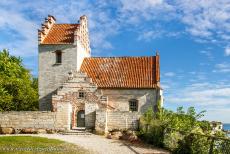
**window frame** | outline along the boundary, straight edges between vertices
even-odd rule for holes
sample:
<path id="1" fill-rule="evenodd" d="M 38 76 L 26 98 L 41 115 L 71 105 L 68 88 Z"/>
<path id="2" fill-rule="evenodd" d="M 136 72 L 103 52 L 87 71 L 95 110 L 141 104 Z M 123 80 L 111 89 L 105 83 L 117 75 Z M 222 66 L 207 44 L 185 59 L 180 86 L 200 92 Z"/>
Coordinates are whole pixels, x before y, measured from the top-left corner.
<path id="1" fill-rule="evenodd" d="M 78 99 L 84 99 L 85 97 L 85 92 L 83 91 L 79 91 L 78 94 Z"/>
<path id="2" fill-rule="evenodd" d="M 139 108 L 138 104 L 138 100 L 136 99 L 130 99 L 129 102 L 129 111 L 134 112 L 138 112 L 138 106 Z"/>
<path id="3" fill-rule="evenodd" d="M 56 64 L 62 64 L 62 51 L 60 50 L 56 50 L 55 52 L 56 60 Z"/>

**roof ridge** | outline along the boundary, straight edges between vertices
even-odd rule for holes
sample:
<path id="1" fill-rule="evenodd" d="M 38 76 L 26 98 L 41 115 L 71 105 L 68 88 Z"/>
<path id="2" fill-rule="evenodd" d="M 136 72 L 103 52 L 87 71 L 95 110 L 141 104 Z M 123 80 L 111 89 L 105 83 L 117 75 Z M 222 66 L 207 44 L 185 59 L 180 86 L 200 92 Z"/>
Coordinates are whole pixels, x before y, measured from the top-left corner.
<path id="1" fill-rule="evenodd" d="M 94 59 L 99 58 L 143 58 L 148 57 L 146 58 L 150 57 L 148 58 L 153 57 L 157 57 L 155 56 L 115 56 L 113 57 L 110 56 L 106 57 L 85 57 L 88 58 L 96 58 Z"/>
<path id="2" fill-rule="evenodd" d="M 56 23 L 53 25 L 81 25 L 78 23 Z"/>

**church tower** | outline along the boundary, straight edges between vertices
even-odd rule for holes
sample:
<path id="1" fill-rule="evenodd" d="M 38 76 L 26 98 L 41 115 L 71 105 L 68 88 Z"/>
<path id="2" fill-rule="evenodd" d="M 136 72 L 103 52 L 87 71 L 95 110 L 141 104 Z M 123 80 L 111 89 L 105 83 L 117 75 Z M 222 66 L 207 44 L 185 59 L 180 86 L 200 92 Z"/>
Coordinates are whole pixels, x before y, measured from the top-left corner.
<path id="1" fill-rule="evenodd" d="M 82 63 L 85 57 L 90 57 L 91 50 L 90 49 L 89 33 L 88 26 L 88 21 L 86 16 L 81 16 L 79 22 L 72 24 L 57 24 L 55 17 L 49 15 L 45 20 L 41 27 L 38 31 L 38 41 L 39 63 L 39 110 L 51 110 L 51 102 L 52 96 L 57 90 L 67 79 L 69 74 L 75 71 L 79 71 Z"/>

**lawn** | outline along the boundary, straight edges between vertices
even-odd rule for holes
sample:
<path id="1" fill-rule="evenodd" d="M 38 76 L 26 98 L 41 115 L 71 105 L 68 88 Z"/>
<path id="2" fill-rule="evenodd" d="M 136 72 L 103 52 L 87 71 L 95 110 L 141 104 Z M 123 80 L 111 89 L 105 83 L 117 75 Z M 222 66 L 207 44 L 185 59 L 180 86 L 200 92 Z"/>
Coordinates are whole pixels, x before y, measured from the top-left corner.
<path id="1" fill-rule="evenodd" d="M 88 153 L 88 151 L 84 149 L 73 144 L 67 143 L 66 142 L 54 139 L 49 139 L 41 137 L 23 136 L 4 136 L 0 137 L 0 153 L 3 154 L 51 154 L 57 153 L 64 154 L 83 154 Z"/>

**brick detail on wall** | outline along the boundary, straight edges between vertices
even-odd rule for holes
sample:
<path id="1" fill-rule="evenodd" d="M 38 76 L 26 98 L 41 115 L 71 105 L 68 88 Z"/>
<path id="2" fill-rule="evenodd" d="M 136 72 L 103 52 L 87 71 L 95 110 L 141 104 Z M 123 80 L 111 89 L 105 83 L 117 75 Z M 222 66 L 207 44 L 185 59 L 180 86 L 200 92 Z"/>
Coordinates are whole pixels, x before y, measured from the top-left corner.
<path id="1" fill-rule="evenodd" d="M 101 91 L 97 89 L 97 85 L 93 84 L 91 79 L 87 77 L 88 76 L 84 73 L 76 72 L 63 84 L 62 88 L 58 88 L 57 94 L 52 96 L 52 111 L 56 112 L 58 109 L 57 104 L 64 104 L 68 101 L 71 105 L 72 115 L 70 112 L 71 120 L 71 124 L 72 128 L 78 127 L 76 122 L 77 120 L 77 114 L 80 110 L 84 110 L 85 112 L 85 124 L 86 128 L 93 128 L 95 127 L 96 109 L 101 108 L 101 109 L 106 108 L 106 101 L 102 100 L 101 99 Z M 84 92 L 84 98 L 79 98 L 79 92 Z"/>

